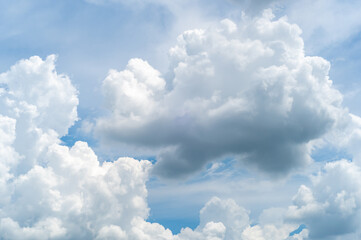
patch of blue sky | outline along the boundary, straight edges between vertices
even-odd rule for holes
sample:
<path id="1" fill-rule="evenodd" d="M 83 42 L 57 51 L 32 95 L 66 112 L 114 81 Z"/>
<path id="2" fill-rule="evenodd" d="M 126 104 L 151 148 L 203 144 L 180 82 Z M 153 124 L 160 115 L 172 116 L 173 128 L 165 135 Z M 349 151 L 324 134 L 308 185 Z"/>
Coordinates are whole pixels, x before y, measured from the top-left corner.
<path id="1" fill-rule="evenodd" d="M 311 157 L 317 162 L 330 162 L 339 160 L 343 159 L 352 160 L 352 155 L 345 150 L 346 149 L 341 149 L 328 145 L 322 148 L 318 148 L 313 151 Z"/>
<path id="2" fill-rule="evenodd" d="M 8 91 L 8 85 L 5 83 L 0 83 L 0 89 L 2 89 L 6 91 Z"/>
<path id="3" fill-rule="evenodd" d="M 194 230 L 199 224 L 199 217 L 194 217 L 192 213 L 188 218 L 181 218 L 177 216 L 171 215 L 169 213 L 165 208 L 164 211 L 162 215 L 158 214 L 162 212 L 162 205 L 155 206 L 153 205 L 150 212 L 150 217 L 146 220 L 152 223 L 158 223 L 162 225 L 166 228 L 171 230 L 173 234 L 177 234 L 180 233 L 181 229 L 186 227 L 190 228 Z M 196 212 L 200 210 L 196 208 L 187 209 L 188 212 L 194 211 Z M 184 206 L 179 206 L 180 209 L 181 207 L 184 211 Z M 153 213 L 155 212 L 159 213 L 156 215 Z"/>
<path id="4" fill-rule="evenodd" d="M 357 115 L 361 115 L 361 108 L 359 107 L 359 103 L 361 100 L 361 78 L 359 74 L 359 70 L 361 69 L 361 55 L 359 54 L 361 50 L 361 30 L 345 41 L 334 45 L 324 49 L 319 54 L 331 62 L 330 78 L 334 83 L 336 87 L 343 93 L 344 97 L 343 101 L 345 106 L 349 108 L 350 112 Z"/>
<path id="5" fill-rule="evenodd" d="M 148 220 L 151 222 L 157 222 L 168 228 L 175 234 L 179 233 L 182 228 L 188 227 L 194 229 L 199 225 L 199 211 L 204 206 L 205 202 L 217 193 L 200 188 L 198 192 L 199 185 L 208 184 L 218 176 L 222 178 L 222 179 L 227 178 L 227 172 L 234 172 L 234 159 L 226 159 L 226 160 L 207 165 L 206 169 L 195 176 L 186 180 L 179 182 L 165 182 L 155 177 L 151 177 L 147 184 L 147 188 L 149 191 L 148 202 L 150 209 L 150 216 Z M 156 158 L 148 158 L 152 161 L 156 161 Z M 172 191 L 167 191 L 174 186 Z M 179 191 L 173 191 L 174 189 L 179 189 Z M 219 166 L 215 168 L 215 164 Z M 188 198 L 192 195 L 192 199 Z M 193 190 L 196 193 L 192 194 Z"/>
<path id="6" fill-rule="evenodd" d="M 160 223 L 165 227 L 170 229 L 175 234 L 179 233 L 182 228 L 189 227 L 193 229 L 199 225 L 199 212 L 206 202 L 211 196 L 204 197 L 203 193 L 199 192 L 190 196 L 188 191 L 192 192 L 194 187 L 190 185 L 188 187 L 179 183 L 169 183 L 165 185 L 161 183 L 157 180 L 153 179 L 147 183 L 148 195 L 148 205 L 150 209 L 150 215 L 147 221 Z"/>
<path id="7" fill-rule="evenodd" d="M 153 164 L 155 164 L 157 160 L 156 161 L 156 156 L 150 155 L 142 155 L 134 157 L 135 159 L 140 160 L 147 160 L 151 162 Z"/>
<path id="8" fill-rule="evenodd" d="M 290 233 L 289 236 L 293 236 L 300 233 L 303 229 L 307 229 L 307 226 L 305 224 L 301 224 L 298 228 Z"/>
<path id="9" fill-rule="evenodd" d="M 97 143 L 96 139 L 91 136 L 89 136 L 82 134 L 79 133 L 79 129 L 81 128 L 81 123 L 82 122 L 78 121 L 68 130 L 68 134 L 62 137 L 61 138 L 62 144 L 66 146 L 71 147 L 78 141 L 82 141 L 87 142 L 87 144 L 91 147 L 95 146 Z"/>
<path id="10" fill-rule="evenodd" d="M 335 81 L 337 85 L 344 87 L 349 86 L 349 84 L 354 82 L 355 80 L 359 80 L 358 74 L 359 68 L 361 64 L 361 57 L 359 53 L 361 49 L 361 30 L 344 41 L 330 46 L 321 50 L 319 54 L 330 61 L 332 65 L 331 68 L 330 73 L 333 81 Z M 354 83 L 359 83 L 358 81 Z"/>
<path id="11" fill-rule="evenodd" d="M 178 233 L 181 228 L 188 227 L 194 229 L 199 223 L 199 212 L 207 201 L 215 196 L 222 198 L 237 198 L 241 206 L 251 210 L 250 215 L 251 219 L 257 219 L 263 210 L 265 205 L 269 204 L 269 207 L 280 207 L 289 203 L 290 199 L 286 198 L 282 195 L 295 194 L 300 183 L 304 183 L 304 178 L 298 177 L 294 177 L 286 184 L 282 183 L 277 185 L 276 192 L 280 193 L 277 199 L 268 199 L 271 203 L 266 203 L 260 195 L 265 196 L 274 195 L 273 190 L 266 185 L 264 190 L 250 188 L 248 184 L 258 179 L 262 182 L 262 177 L 255 172 L 249 171 L 240 165 L 239 160 L 234 158 L 227 158 L 222 161 L 219 161 L 212 164 L 208 164 L 204 170 L 191 178 L 180 182 L 173 182 L 167 181 L 165 184 L 163 181 L 153 177 L 147 182 L 147 188 L 149 192 L 148 199 L 148 203 L 151 210 L 149 220 L 153 222 L 158 222 L 172 230 L 173 233 Z"/>
<path id="12" fill-rule="evenodd" d="M 90 147 L 94 148 L 98 145 L 98 141 L 94 136 L 92 133 L 92 129 L 89 129 L 89 132 L 85 131 L 88 129 L 84 129 L 84 123 L 86 122 L 89 124 L 94 124 L 94 120 L 98 115 L 99 114 L 98 110 L 92 109 L 85 109 L 81 107 L 78 107 L 78 119 L 74 124 L 73 126 L 68 129 L 68 132 L 65 136 L 61 137 L 61 141 L 65 146 L 72 147 L 76 141 L 82 141 L 87 142 Z M 88 126 L 91 127 L 93 126 Z"/>
<path id="13" fill-rule="evenodd" d="M 159 198 L 156 193 L 161 189 L 166 188 L 167 185 L 162 181 L 160 181 L 156 176 L 150 176 L 150 177 L 146 184 L 148 191 L 148 205 L 150 209 L 150 214 L 147 220 L 153 223 L 158 223 L 162 224 L 165 228 L 169 228 L 173 233 L 179 232 L 182 227 L 188 226 L 189 221 L 195 221 L 197 218 L 197 216 L 193 215 L 186 217 L 183 216 L 177 212 L 178 207 L 174 206 L 171 210 L 168 205 L 172 205 L 172 200 L 168 197 Z"/>

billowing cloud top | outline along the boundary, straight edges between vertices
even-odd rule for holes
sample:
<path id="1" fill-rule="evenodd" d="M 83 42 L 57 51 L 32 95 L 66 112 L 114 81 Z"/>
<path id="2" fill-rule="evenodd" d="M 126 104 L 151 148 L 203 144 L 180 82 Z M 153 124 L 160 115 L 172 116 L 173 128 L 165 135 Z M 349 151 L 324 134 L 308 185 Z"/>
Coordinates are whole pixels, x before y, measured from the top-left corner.
<path id="1" fill-rule="evenodd" d="M 111 70 L 103 83 L 103 90 L 111 116 L 97 120 L 97 131 L 103 140 L 142 147 L 159 148 L 155 173 L 164 177 L 182 177 L 200 169 L 209 162 L 228 156 L 236 157 L 253 167 L 274 175 L 284 174 L 295 168 L 306 165 L 310 160 L 311 141 L 320 138 L 334 126 L 345 111 L 341 108 L 342 96 L 333 86 L 328 76 L 330 64 L 322 58 L 305 56 L 301 36 L 301 31 L 296 25 L 288 23 L 286 17 L 275 20 L 271 11 L 265 11 L 261 17 L 253 19 L 244 18 L 238 25 L 227 19 L 222 21 L 218 26 L 204 30 L 200 29 L 187 31 L 179 36 L 177 45 L 170 50 L 170 70 L 165 78 L 145 61 L 138 59 L 132 59 L 123 71 Z"/>
<path id="2" fill-rule="evenodd" d="M 53 54 L 44 61 L 38 57 L 32 57 L 27 60 L 21 60 L 7 72 L 0 74 L 0 120 L 4 133 L 8 135 L 1 139 L 7 144 L 11 144 L 18 155 L 14 154 L 12 158 L 16 163 L 16 168 L 18 173 L 23 173 L 29 170 L 34 163 L 38 160 L 49 143 L 59 142 L 58 138 L 66 134 L 69 127 L 73 125 L 75 120 L 77 120 L 77 107 L 78 103 L 77 92 L 67 76 L 56 73 L 54 64 L 56 57 Z"/>

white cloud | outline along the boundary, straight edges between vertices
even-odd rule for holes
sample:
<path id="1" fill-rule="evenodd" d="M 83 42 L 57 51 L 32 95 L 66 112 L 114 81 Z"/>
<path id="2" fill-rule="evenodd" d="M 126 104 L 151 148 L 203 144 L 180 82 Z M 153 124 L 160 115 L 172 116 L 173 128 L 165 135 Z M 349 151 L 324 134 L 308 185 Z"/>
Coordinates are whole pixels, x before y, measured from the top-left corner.
<path id="1" fill-rule="evenodd" d="M 116 238 L 143 239 L 143 235 L 147 235 L 150 240 L 158 236 L 172 236 L 171 232 L 156 224 L 151 224 L 144 221 L 148 215 L 148 209 L 145 197 L 147 193 L 145 183 L 150 162 L 123 158 L 111 163 L 100 164 L 92 150 L 84 142 L 77 142 L 71 149 L 59 145 L 59 137 L 64 134 L 76 118 L 77 99 L 75 90 L 66 76 L 56 74 L 54 66 L 55 57 L 51 56 L 44 61 L 37 57 L 21 61 L 12 67 L 10 71 L 0 75 L 1 83 L 4 83 L 1 93 L 0 140 L 2 159 L 0 168 L 1 172 L 0 185 L 0 235 L 5 239 L 62 239 L 66 238 L 87 239 L 95 238 L 102 239 Z M 16 171 L 20 167 L 23 171 Z M 16 142 L 21 139 L 21 144 Z"/>
<path id="2" fill-rule="evenodd" d="M 94 238 L 105 239 L 116 236 L 117 240 L 121 235 L 127 239 L 142 239 L 133 228 L 134 227 L 146 232 L 156 230 L 158 225 L 143 223 L 149 214 L 146 199 L 147 192 L 145 184 L 151 163 L 122 157 L 113 163 L 107 162 L 100 164 L 94 152 L 83 142 L 78 142 L 71 148 L 59 145 L 59 138 L 64 135 L 77 118 L 76 110 L 78 102 L 76 91 L 67 76 L 55 73 L 55 56 L 50 56 L 44 61 L 38 57 L 22 60 L 16 64 L 7 72 L 0 75 L 1 89 L 0 101 L 1 105 L 0 120 L 1 171 L 0 180 L 0 235 L 5 239 L 90 239 Z M 152 236 L 157 236 L 157 232 Z"/>
<path id="3" fill-rule="evenodd" d="M 1 235 L 8 239 L 19 239 L 19 235 L 24 239 L 62 239 L 66 238 L 87 239 L 98 237 L 98 239 L 108 239 L 112 236 L 121 237 L 136 235 L 133 231 L 134 226 L 138 228 L 143 223 L 135 220 L 139 217 L 144 222 L 148 215 L 148 210 L 145 197 L 147 193 L 145 186 L 148 170 L 151 164 L 147 161 L 139 161 L 132 159 L 122 158 L 112 163 L 104 163 L 100 166 L 97 158 L 87 144 L 82 142 L 78 142 L 71 148 L 54 144 L 48 148 L 47 157 L 49 161 L 46 167 L 35 165 L 28 173 L 18 176 L 14 176 L 7 183 L 11 199 L 7 202 L 1 205 L 1 221 L 5 224 L 1 224 Z M 140 236 L 133 239 L 142 239 Z M 153 225 L 147 228 L 153 229 Z M 124 232 L 123 228 L 130 233 Z"/>
<path id="4" fill-rule="evenodd" d="M 356 164 L 345 160 L 327 163 L 324 168 L 324 170 L 314 177 L 312 189 L 302 185 L 293 200 L 295 204 L 288 209 L 287 216 L 288 220 L 298 220 L 305 224 L 309 230 L 311 239 L 336 239 L 337 235 L 343 236 L 350 233 L 354 234 L 353 237 L 360 233 L 359 229 L 361 217 L 361 193 L 360 189 L 361 179 L 361 170 Z"/>
<path id="5" fill-rule="evenodd" d="M 291 237 L 288 235 L 298 227 L 294 224 L 287 224 L 283 222 L 283 214 L 286 210 L 278 209 L 273 209 L 265 211 L 260 219 L 260 223 L 251 225 L 247 211 L 243 208 L 237 205 L 233 199 L 221 199 L 214 197 L 207 203 L 200 213 L 200 225 L 193 231 L 188 228 L 182 229 L 181 233 L 178 235 L 181 239 L 188 240 L 195 239 L 216 240 L 221 239 L 230 240 L 234 239 L 251 240 L 264 240 L 271 239 L 275 240 L 302 239 L 306 239 L 308 235 L 307 230 L 304 231 Z"/>
<path id="6" fill-rule="evenodd" d="M 13 125 L 12 127 L 2 126 L 3 131 L 9 134 L 11 129 L 11 136 L 7 136 L 8 144 L 18 153 L 17 162 L 17 167 L 12 171 L 23 173 L 29 170 L 35 162 L 39 160 L 49 144 L 59 142 L 58 138 L 66 134 L 69 128 L 77 118 L 77 107 L 78 103 L 77 92 L 66 75 L 58 74 L 55 70 L 55 63 L 56 57 L 51 54 L 44 62 L 40 57 L 34 56 L 29 59 L 20 61 L 16 64 L 7 72 L 0 74 L 0 83 L 2 87 L 0 93 L 0 103 L 2 118 Z"/>
<path id="7" fill-rule="evenodd" d="M 0 82 L 6 87 L 7 91 L 2 94 L 2 106 L 5 105 L 7 106 L 2 108 L 8 110 L 7 115 L 16 117 L 27 114 L 33 118 L 34 124 L 44 129 L 51 129 L 61 136 L 67 133 L 68 129 L 77 118 L 77 112 L 76 107 L 78 103 L 77 92 L 66 75 L 58 74 L 55 69 L 55 65 L 56 55 L 49 55 L 44 62 L 41 58 L 35 56 L 25 60 L 21 60 L 8 71 L 0 75 Z"/>
<path id="8" fill-rule="evenodd" d="M 60 239 L 64 237 L 66 229 L 62 228 L 60 223 L 58 219 L 51 218 L 47 218 L 43 220 L 36 223 L 33 227 L 29 227 L 21 228 L 18 223 L 9 218 L 4 218 L 0 220 L 0 229 L 1 235 L 3 239 L 45 239 Z"/>
<path id="9" fill-rule="evenodd" d="M 315 176 L 311 176 L 312 181 L 312 185 L 308 187 L 301 185 L 297 193 L 293 198 L 293 204 L 287 208 L 272 208 L 264 210 L 260 216 L 257 224 L 250 224 L 247 211 L 240 207 L 232 200 L 221 200 L 217 198 L 211 199 L 201 211 L 200 220 L 200 225 L 196 228 L 194 232 L 189 229 L 184 229 L 179 236 L 193 236 L 188 239 L 204 239 L 195 237 L 202 231 L 202 227 L 210 223 L 221 222 L 226 231 L 220 233 L 224 234 L 221 239 L 263 240 L 268 239 L 315 239 L 330 239 L 334 240 L 347 239 L 358 239 L 361 234 L 359 230 L 361 218 L 361 193 L 360 189 L 361 179 L 361 170 L 359 166 L 352 162 L 345 160 L 340 160 L 334 162 L 326 163 L 322 170 Z M 301 224 L 305 224 L 306 228 L 302 229 L 299 233 L 290 235 Z"/>
<path id="10" fill-rule="evenodd" d="M 103 83 L 103 90 L 108 108 L 112 112 L 111 116 L 99 119 L 96 126 L 98 134 L 107 142 L 125 144 L 159 150 L 155 172 L 164 177 L 181 177 L 201 169 L 206 163 L 229 155 L 237 157 L 250 166 L 255 167 L 273 175 L 281 175 L 310 162 L 311 141 L 320 138 L 337 124 L 339 119 L 348 113 L 341 107 L 342 95 L 333 87 L 328 75 L 330 64 L 320 57 L 309 57 L 304 55 L 303 43 L 298 26 L 288 23 L 286 17 L 274 20 L 271 12 L 267 9 L 261 17 L 250 19 L 246 17 L 238 25 L 229 20 L 224 20 L 216 27 L 186 31 L 178 39 L 177 45 L 170 50 L 170 72 L 164 81 L 159 73 L 146 62 L 139 59 L 132 59 L 124 71 L 111 70 Z M 148 78 L 138 72 L 149 72 Z"/>
<path id="11" fill-rule="evenodd" d="M 226 229 L 224 239 L 235 239 L 239 236 L 243 229 L 248 226 L 249 222 L 248 212 L 244 209 L 238 206 L 234 201 L 230 199 L 221 201 L 219 198 L 212 198 L 205 206 L 205 207 L 201 209 L 200 214 L 200 223 L 199 228 L 207 228 L 207 225 L 211 222 L 220 222 L 226 226 L 225 231 Z"/>

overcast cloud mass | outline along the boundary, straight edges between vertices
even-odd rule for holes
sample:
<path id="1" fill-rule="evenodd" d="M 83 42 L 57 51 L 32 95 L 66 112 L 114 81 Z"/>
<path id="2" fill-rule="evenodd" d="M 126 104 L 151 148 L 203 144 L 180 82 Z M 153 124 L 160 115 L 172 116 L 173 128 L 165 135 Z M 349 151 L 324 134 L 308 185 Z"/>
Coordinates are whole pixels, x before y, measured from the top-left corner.
<path id="1" fill-rule="evenodd" d="M 338 33 L 339 25 L 331 26 L 332 20 L 317 18 L 312 26 L 302 16 L 309 1 L 293 3 L 286 1 L 216 1 L 210 5 L 202 1 L 167 2 L 160 0 L 139 0 L 136 4 L 121 0 L 106 0 L 66 1 L 49 6 L 43 0 L 36 5 L 23 1 L 8 3 L 0 1 L 0 33 L 1 66 L 0 81 L 0 239 L 9 240 L 31 239 L 198 240 L 342 240 L 360 239 L 361 209 L 361 118 L 354 112 L 359 88 L 352 71 L 344 74 L 345 82 L 338 77 L 344 69 L 337 62 L 351 63 L 344 55 L 340 61 L 336 49 L 329 61 L 325 58 L 324 49 L 344 48 L 350 41 L 357 50 L 359 32 L 356 2 L 330 1 L 328 8 L 331 12 L 338 8 L 347 13 L 344 31 Z M 77 30 L 83 25 L 84 31 L 100 38 L 94 39 L 60 25 L 52 13 L 64 14 L 70 6 L 89 20 L 98 13 L 104 17 L 104 36 L 98 35 L 99 27 L 85 23 L 66 12 Z M 50 18 L 48 22 L 32 33 L 32 23 L 24 21 L 26 16 L 36 22 Z M 310 15 L 322 12 L 325 1 L 316 1 Z M 128 52 L 139 47 L 145 53 L 136 56 Z M 344 91 L 348 82 L 354 87 L 352 94 Z M 114 53 L 120 54 L 123 65 L 115 61 Z M 127 44 L 115 47 L 118 39 L 123 39 Z M 359 58 L 354 58 L 350 67 L 357 67 Z M 166 46 L 169 50 L 166 65 L 164 59 Z M 50 31 L 55 38 L 36 38 L 48 35 Z M 316 28 L 322 30 L 324 34 L 314 34 Z M 121 22 L 115 10 L 123 13 Z M 111 19 L 119 20 L 116 25 L 110 24 Z M 10 31 L 7 23 L 17 27 Z M 60 45 L 54 51 L 48 52 L 52 47 Z M 188 16 L 184 13 L 187 8 L 191 9 Z M 189 219 L 196 224 L 187 225 Z M 334 62 L 337 70 L 332 71 Z"/>

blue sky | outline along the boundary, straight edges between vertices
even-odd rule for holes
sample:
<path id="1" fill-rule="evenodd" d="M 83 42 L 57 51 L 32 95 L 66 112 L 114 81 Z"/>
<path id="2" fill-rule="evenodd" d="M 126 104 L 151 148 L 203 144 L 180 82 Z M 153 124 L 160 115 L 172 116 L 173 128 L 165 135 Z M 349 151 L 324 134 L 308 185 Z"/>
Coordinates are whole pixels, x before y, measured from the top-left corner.
<path id="1" fill-rule="evenodd" d="M 358 227 L 361 222 L 361 194 L 357 186 L 361 185 L 360 153 L 358 145 L 361 141 L 360 79 L 361 4 L 356 1 L 325 0 L 309 1 L 218 0 L 212 1 L 119 0 L 33 1 L 0 1 L 0 129 L 1 177 L 0 194 L 5 200 L 0 202 L 0 235 L 5 239 L 219 239 L 355 239 L 361 236 Z M 38 186 L 38 199 L 27 192 L 27 186 Z"/>

